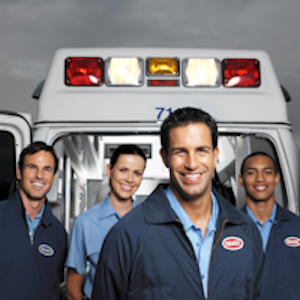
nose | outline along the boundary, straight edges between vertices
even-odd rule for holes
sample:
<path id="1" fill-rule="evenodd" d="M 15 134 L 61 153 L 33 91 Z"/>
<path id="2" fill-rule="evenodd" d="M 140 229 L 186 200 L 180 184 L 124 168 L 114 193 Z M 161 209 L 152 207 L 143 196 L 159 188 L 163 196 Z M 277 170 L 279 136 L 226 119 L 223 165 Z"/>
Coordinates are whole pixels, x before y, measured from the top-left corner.
<path id="1" fill-rule="evenodd" d="M 127 172 L 127 174 L 126 178 L 127 182 L 131 183 L 132 181 L 133 183 L 133 173 L 131 172 Z"/>
<path id="2" fill-rule="evenodd" d="M 192 170 L 196 169 L 198 164 L 198 162 L 197 157 L 195 153 L 188 153 L 185 166 L 186 166 L 187 169 Z"/>
<path id="3" fill-rule="evenodd" d="M 258 182 L 262 182 L 264 179 L 263 172 L 257 172 L 257 177 L 256 179 Z"/>
<path id="4" fill-rule="evenodd" d="M 37 169 L 36 174 L 36 178 L 41 179 L 42 179 L 43 175 L 43 170 L 38 168 Z"/>

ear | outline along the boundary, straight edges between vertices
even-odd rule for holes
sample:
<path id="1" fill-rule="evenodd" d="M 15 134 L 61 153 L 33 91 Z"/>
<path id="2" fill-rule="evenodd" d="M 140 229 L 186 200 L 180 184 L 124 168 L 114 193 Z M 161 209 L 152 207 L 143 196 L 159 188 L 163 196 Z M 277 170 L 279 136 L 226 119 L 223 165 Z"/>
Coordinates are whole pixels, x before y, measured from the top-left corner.
<path id="1" fill-rule="evenodd" d="M 106 167 L 106 174 L 108 178 L 111 178 L 111 164 L 108 164 Z"/>
<path id="2" fill-rule="evenodd" d="M 217 147 L 215 147 L 214 151 L 213 149 L 214 161 L 214 165 L 216 168 L 216 165 L 218 161 L 219 152 L 219 148 Z"/>
<path id="3" fill-rule="evenodd" d="M 277 185 L 278 184 L 280 179 L 280 175 L 278 171 L 275 175 L 275 185 Z"/>
<path id="4" fill-rule="evenodd" d="M 20 182 L 21 178 L 21 171 L 19 166 L 18 165 L 17 172 L 17 178 Z"/>
<path id="5" fill-rule="evenodd" d="M 160 154 L 164 163 L 167 168 L 169 168 L 169 166 L 167 156 L 167 152 L 166 154 L 165 150 L 161 149 L 160 152 Z"/>
<path id="6" fill-rule="evenodd" d="M 244 182 L 243 177 L 240 173 L 239 178 L 239 182 L 241 186 L 244 186 Z"/>

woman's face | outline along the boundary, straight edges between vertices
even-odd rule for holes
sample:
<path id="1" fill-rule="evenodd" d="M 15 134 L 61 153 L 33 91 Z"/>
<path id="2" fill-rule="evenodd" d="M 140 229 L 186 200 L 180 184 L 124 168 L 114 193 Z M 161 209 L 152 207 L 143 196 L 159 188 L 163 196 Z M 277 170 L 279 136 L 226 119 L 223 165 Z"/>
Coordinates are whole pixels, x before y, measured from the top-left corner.
<path id="1" fill-rule="evenodd" d="M 111 165 L 107 165 L 106 171 L 107 175 L 110 179 L 111 188 L 111 192 L 110 197 L 115 197 L 117 200 L 122 201 L 130 199 L 132 195 L 136 192 L 142 180 L 142 177 L 145 166 L 145 162 L 143 158 L 139 155 L 125 154 L 121 154 L 118 158 L 112 169 Z"/>

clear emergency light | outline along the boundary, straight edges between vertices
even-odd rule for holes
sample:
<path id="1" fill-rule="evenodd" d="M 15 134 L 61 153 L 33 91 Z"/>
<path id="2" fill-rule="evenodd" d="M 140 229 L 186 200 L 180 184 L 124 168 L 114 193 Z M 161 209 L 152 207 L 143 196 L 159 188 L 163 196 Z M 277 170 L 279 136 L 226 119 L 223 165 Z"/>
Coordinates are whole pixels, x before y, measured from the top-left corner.
<path id="1" fill-rule="evenodd" d="M 260 80 L 260 70 L 259 61 L 256 59 L 225 59 L 222 61 L 223 77 L 223 85 L 226 87 L 256 87 L 260 86 L 261 81 Z"/>
<path id="2" fill-rule="evenodd" d="M 173 75 L 178 76 L 179 74 L 179 60 L 176 58 L 148 58 L 147 61 L 147 75 L 149 76 L 162 75 Z"/>
<path id="3" fill-rule="evenodd" d="M 103 61 L 101 58 L 91 57 L 70 57 L 65 60 L 65 84 L 69 86 L 100 86 L 104 83 L 103 68 Z"/>
<path id="4" fill-rule="evenodd" d="M 211 58 L 189 58 L 184 60 L 183 61 L 183 84 L 188 87 L 205 87 L 209 86 L 211 87 L 215 87 L 220 85 L 220 70 L 219 72 L 220 67 L 220 63 L 217 59 Z"/>
<path id="5" fill-rule="evenodd" d="M 143 83 L 143 60 L 140 58 L 117 58 L 113 57 L 106 60 L 105 65 L 106 72 L 105 81 L 106 85 L 111 86 L 141 86 Z"/>

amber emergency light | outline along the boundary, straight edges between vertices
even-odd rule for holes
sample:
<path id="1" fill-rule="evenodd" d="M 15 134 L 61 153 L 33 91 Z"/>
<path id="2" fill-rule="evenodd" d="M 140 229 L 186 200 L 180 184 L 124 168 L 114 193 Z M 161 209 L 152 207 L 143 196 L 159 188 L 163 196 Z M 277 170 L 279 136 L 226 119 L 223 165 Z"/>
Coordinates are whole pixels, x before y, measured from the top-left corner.
<path id="1" fill-rule="evenodd" d="M 147 63 L 147 75 L 175 75 L 179 75 L 179 62 L 177 58 L 148 58 Z"/>
<path id="2" fill-rule="evenodd" d="M 100 86 L 104 83 L 103 68 L 103 60 L 98 57 L 70 57 L 65 60 L 65 84 L 68 86 Z"/>

